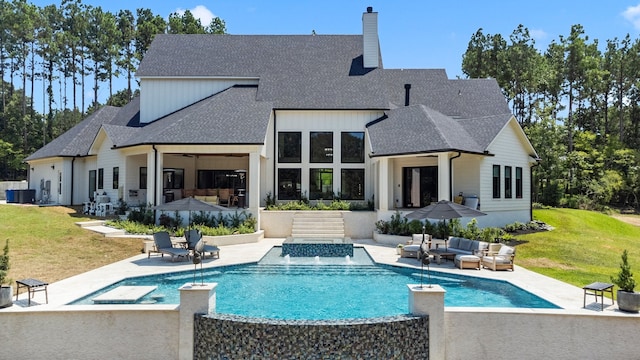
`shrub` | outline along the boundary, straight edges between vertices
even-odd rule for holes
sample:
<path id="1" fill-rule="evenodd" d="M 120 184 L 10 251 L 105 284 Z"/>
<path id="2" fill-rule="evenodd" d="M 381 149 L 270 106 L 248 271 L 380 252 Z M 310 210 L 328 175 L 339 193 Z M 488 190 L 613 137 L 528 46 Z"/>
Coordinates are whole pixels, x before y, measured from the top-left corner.
<path id="1" fill-rule="evenodd" d="M 622 261 L 620 265 L 620 270 L 616 277 L 611 277 L 613 283 L 619 287 L 621 291 L 630 292 L 634 292 L 635 287 L 636 283 L 633 277 L 630 266 L 628 262 L 628 253 L 625 248 L 621 257 Z"/>
<path id="2" fill-rule="evenodd" d="M 11 282 L 10 281 L 6 281 L 7 279 L 8 271 L 10 267 L 9 256 L 9 239 L 6 239 L 5 244 L 2 255 L 0 255 L 0 285 L 7 283 Z"/>

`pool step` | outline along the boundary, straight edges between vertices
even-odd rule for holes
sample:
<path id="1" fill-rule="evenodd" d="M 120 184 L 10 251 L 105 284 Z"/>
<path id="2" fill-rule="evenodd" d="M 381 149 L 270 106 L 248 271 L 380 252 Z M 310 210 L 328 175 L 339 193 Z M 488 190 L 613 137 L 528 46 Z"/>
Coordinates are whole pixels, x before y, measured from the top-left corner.
<path id="1" fill-rule="evenodd" d="M 344 220 L 341 212 L 337 211 L 303 211 L 295 213 L 293 220 L 291 236 L 295 238 L 303 238 L 307 237 L 320 238 L 344 238 Z"/>

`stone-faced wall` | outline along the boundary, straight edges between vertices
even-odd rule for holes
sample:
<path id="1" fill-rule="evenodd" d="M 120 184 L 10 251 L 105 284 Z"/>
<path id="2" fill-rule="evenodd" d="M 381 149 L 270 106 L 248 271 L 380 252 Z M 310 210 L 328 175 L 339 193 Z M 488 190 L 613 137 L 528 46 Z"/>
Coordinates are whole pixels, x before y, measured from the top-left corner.
<path id="1" fill-rule="evenodd" d="M 194 359 L 428 359 L 429 348 L 428 327 L 428 318 L 408 315 L 368 319 L 321 321 L 259 319 L 222 314 L 196 315 L 194 337 Z"/>

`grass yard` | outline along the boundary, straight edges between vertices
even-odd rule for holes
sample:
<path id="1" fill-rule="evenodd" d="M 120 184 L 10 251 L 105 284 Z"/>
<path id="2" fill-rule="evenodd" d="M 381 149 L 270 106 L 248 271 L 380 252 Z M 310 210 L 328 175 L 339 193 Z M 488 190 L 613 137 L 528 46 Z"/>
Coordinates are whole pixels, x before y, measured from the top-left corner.
<path id="1" fill-rule="evenodd" d="M 590 211 L 558 208 L 550 209 L 534 210 L 534 218 L 553 226 L 556 230 L 522 235 L 518 235 L 517 239 L 522 243 L 517 246 L 516 264 L 531 270 L 580 287 L 595 281 L 611 282 L 610 277 L 618 272 L 623 250 L 627 249 L 629 253 L 628 257 L 632 270 L 640 277 L 640 228 L 607 215 Z"/>
<path id="2" fill-rule="evenodd" d="M 4 245 L 5 239 L 9 239 L 11 268 L 8 277 L 13 280 L 30 277 L 37 278 L 51 283 L 78 274 L 139 254 L 142 246 L 140 239 L 116 238 L 107 238 L 74 225 L 79 221 L 92 220 L 69 207 L 49 207 L 0 205 L 0 252 Z M 535 218 L 555 227 L 554 231 L 517 235 L 517 247 L 516 264 L 537 272 L 580 287 L 593 281 L 610 282 L 610 277 L 619 270 L 620 257 L 624 249 L 629 250 L 629 260 L 633 271 L 640 276 L 640 228 L 601 213 L 569 209 L 533 210 Z"/>
<path id="3" fill-rule="evenodd" d="M 12 205 L 0 205 L 0 252 L 4 248 L 5 240 L 9 239 L 10 270 L 8 276 L 15 287 L 15 280 L 32 277 L 51 283 L 139 254 L 143 245 L 139 239 L 117 238 L 106 238 L 101 235 L 81 228 L 74 223 L 81 221 L 87 221 L 92 219 L 67 207 L 47 207 Z"/>

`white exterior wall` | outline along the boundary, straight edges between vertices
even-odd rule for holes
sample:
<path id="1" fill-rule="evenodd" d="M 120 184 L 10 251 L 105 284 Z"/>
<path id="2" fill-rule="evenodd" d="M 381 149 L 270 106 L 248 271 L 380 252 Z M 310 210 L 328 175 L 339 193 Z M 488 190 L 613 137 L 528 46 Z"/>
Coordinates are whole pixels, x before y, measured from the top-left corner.
<path id="1" fill-rule="evenodd" d="M 77 158 L 74 163 L 73 200 L 73 204 L 78 205 L 89 200 L 89 170 L 95 170 L 97 159 L 94 155 L 89 157 Z"/>
<path id="2" fill-rule="evenodd" d="M 488 152 L 496 156 L 484 157 L 480 162 L 480 172 L 481 186 L 479 195 L 480 210 L 484 212 L 491 212 L 493 216 L 478 218 L 478 223 L 487 226 L 500 226 L 517 221 L 524 222 L 530 221 L 530 206 L 531 192 L 530 175 L 533 159 L 527 151 L 528 145 L 517 123 L 513 120 L 506 126 L 489 147 Z M 512 198 L 504 198 L 504 166 L 512 166 Z M 500 198 L 493 198 L 493 188 L 492 184 L 493 174 L 493 165 L 500 165 Z M 522 187 L 523 193 L 522 198 L 516 198 L 515 179 L 516 167 L 522 167 Z"/>
<path id="3" fill-rule="evenodd" d="M 258 79 L 195 79 L 173 78 L 142 78 L 140 84 L 140 122 L 147 123 L 185 107 L 205 98 L 228 88 L 234 85 L 258 85 Z"/>
<path id="4" fill-rule="evenodd" d="M 126 156 L 126 174 L 124 178 L 124 199 L 129 206 L 134 206 L 141 205 L 146 203 L 146 189 L 140 189 L 140 167 L 147 167 L 147 171 L 149 170 L 147 166 L 147 157 L 146 152 L 142 154 Z M 134 190 L 134 193 L 130 193 L 130 190 Z M 137 196 L 132 195 L 137 192 Z M 150 177 L 148 173 L 146 177 Z"/>
<path id="5" fill-rule="evenodd" d="M 112 141 L 100 131 L 96 141 L 98 157 L 97 156 L 96 171 L 96 182 L 99 178 L 99 170 L 100 168 L 104 169 L 103 182 L 103 187 L 101 190 L 96 184 L 96 191 L 100 194 L 106 193 L 114 207 L 115 207 L 124 190 L 120 190 L 120 187 L 124 185 L 126 177 L 126 170 L 124 158 L 120 151 L 116 151 L 111 149 L 113 145 Z M 113 189 L 113 167 L 119 167 L 119 189 Z"/>
<path id="6" fill-rule="evenodd" d="M 364 163 L 341 163 L 340 157 L 341 141 L 341 132 L 349 131 L 356 132 L 365 132 L 365 124 L 382 116 L 384 112 L 376 111 L 352 111 L 277 111 L 275 124 L 277 132 L 285 131 L 296 132 L 301 132 L 301 163 L 288 163 L 278 164 L 277 168 L 301 168 L 301 178 L 302 194 L 309 193 L 309 168 L 333 168 L 333 192 L 337 194 L 340 190 L 341 182 L 341 169 L 345 168 L 364 169 L 365 173 L 365 192 L 364 201 L 369 200 L 374 193 L 373 169 L 369 155 L 370 146 L 366 135 L 364 147 L 365 151 Z M 310 132 L 329 131 L 333 132 L 333 142 L 334 154 L 333 163 L 309 163 L 310 145 Z M 276 162 L 277 141 L 272 141 L 273 146 L 267 145 L 273 148 L 273 157 Z M 273 187 L 275 197 L 277 190 L 277 180 Z M 273 169 L 269 175 L 273 179 Z"/>
<path id="7" fill-rule="evenodd" d="M 55 157 L 57 158 L 51 158 L 33 161 L 29 163 L 30 168 L 29 187 L 27 188 L 36 190 L 36 203 L 49 204 L 57 204 L 68 205 L 69 203 L 62 203 L 63 197 L 59 192 L 58 173 L 64 171 L 66 158 Z M 43 195 L 43 188 L 46 181 L 50 181 L 50 193 L 47 200 Z M 70 172 L 66 174 L 63 173 L 63 187 L 67 180 L 65 179 L 70 179 Z"/>
<path id="8" fill-rule="evenodd" d="M 480 185 L 481 181 L 480 176 L 480 166 L 479 161 L 481 161 L 482 157 L 477 155 L 463 154 L 459 157 L 452 160 L 453 187 L 452 190 L 453 196 L 456 196 L 462 192 L 463 196 L 478 195 L 480 194 Z"/>

